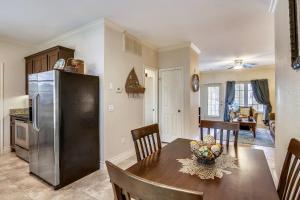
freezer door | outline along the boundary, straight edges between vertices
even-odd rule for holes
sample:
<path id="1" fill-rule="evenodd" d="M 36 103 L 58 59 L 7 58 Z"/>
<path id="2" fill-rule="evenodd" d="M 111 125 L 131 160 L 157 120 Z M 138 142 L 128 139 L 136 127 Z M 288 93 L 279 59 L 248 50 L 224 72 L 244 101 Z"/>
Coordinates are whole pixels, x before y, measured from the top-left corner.
<path id="1" fill-rule="evenodd" d="M 29 79 L 28 86 L 29 84 L 28 92 L 29 90 L 30 108 L 29 110 L 30 114 L 30 118 L 28 126 L 29 132 L 29 168 L 30 172 L 37 175 L 38 173 L 38 132 L 34 129 L 33 125 L 32 121 L 33 122 L 32 116 L 35 109 L 33 111 L 33 108 L 35 105 L 36 96 L 38 92 L 38 75 L 36 74 L 32 74 L 30 75 L 28 81 Z"/>
<path id="2" fill-rule="evenodd" d="M 34 95 L 33 106 L 33 120 L 32 124 L 33 134 L 33 143 L 37 144 L 37 152 L 33 151 L 33 158 L 37 160 L 37 171 L 36 175 L 43 179 L 47 182 L 55 186 L 59 185 L 59 145 L 58 132 L 59 134 L 58 125 L 58 100 L 57 96 L 58 92 L 58 76 L 59 74 L 55 71 L 49 71 L 47 72 L 43 72 L 38 74 L 38 92 Z"/>

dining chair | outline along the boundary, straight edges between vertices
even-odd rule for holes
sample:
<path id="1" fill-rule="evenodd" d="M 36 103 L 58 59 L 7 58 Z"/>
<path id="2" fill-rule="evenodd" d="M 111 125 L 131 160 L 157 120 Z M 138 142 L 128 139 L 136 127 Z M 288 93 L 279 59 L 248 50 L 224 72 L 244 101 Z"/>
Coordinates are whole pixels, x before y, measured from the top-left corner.
<path id="1" fill-rule="evenodd" d="M 108 161 L 106 161 L 106 164 L 111 183 L 113 188 L 114 194 L 116 200 L 130 200 L 131 198 L 139 200 L 184 200 L 203 200 L 203 193 L 201 192 L 194 191 L 177 188 L 165 185 L 148 180 L 141 178 L 121 169 Z"/>
<path id="2" fill-rule="evenodd" d="M 142 160 L 153 153 L 161 149 L 161 141 L 160 137 L 158 124 L 154 124 L 152 125 L 151 125 L 136 129 L 131 131 L 132 136 L 136 152 L 137 160 L 137 161 L 141 161 Z"/>
<path id="3" fill-rule="evenodd" d="M 281 174 L 277 191 L 281 200 L 290 199 L 295 200 L 299 200 L 300 198 L 300 141 L 295 139 L 291 139 L 290 144 L 289 142 L 288 150 L 282 170 Z"/>
<path id="4" fill-rule="evenodd" d="M 201 120 L 201 122 L 199 126 L 200 128 L 200 137 L 202 141 L 205 127 L 207 130 L 207 134 L 209 134 L 210 136 L 211 130 L 212 128 L 215 140 L 217 140 L 217 135 L 219 129 L 220 131 L 220 144 L 223 144 L 224 138 L 224 129 L 226 132 L 226 146 L 229 147 L 230 138 L 230 134 L 232 131 L 235 138 L 234 139 L 234 145 L 237 146 L 238 135 L 240 128 L 239 123 L 227 122 L 217 121 L 205 120 Z"/>

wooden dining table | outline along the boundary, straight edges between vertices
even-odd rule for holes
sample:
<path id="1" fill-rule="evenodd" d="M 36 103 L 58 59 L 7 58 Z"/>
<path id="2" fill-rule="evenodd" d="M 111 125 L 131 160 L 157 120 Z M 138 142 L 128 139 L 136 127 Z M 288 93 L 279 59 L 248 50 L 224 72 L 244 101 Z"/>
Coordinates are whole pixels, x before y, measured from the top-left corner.
<path id="1" fill-rule="evenodd" d="M 180 159 L 191 158 L 190 144 L 190 140 L 184 139 L 176 139 L 163 148 L 145 159 L 135 164 L 126 170 L 133 174 L 152 181 L 175 187 L 203 192 L 204 196 L 204 200 L 216 200 L 220 199 L 231 200 L 278 200 L 279 198 L 269 169 L 266 158 L 263 151 L 247 147 L 238 147 L 230 146 L 225 152 L 238 159 L 237 161 L 238 169 L 227 169 L 233 173 L 231 174 L 224 174 L 223 178 L 206 179 L 204 180 L 195 175 L 192 175 L 179 172 L 181 165 L 176 159 Z"/>

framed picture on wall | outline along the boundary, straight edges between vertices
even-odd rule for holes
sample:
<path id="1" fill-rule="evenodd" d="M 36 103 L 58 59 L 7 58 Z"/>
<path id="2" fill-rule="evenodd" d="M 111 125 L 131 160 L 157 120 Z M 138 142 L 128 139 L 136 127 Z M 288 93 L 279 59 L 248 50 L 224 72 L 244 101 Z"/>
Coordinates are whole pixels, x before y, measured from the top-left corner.
<path id="1" fill-rule="evenodd" d="M 299 48 L 300 46 L 299 41 L 299 37 L 300 19 L 300 15 L 299 17 L 300 12 L 299 7 L 300 9 L 300 0 L 289 0 L 289 10 L 290 30 L 290 36 L 291 52 L 291 56 L 292 68 L 295 69 L 299 69 L 300 67 L 300 61 Z"/>

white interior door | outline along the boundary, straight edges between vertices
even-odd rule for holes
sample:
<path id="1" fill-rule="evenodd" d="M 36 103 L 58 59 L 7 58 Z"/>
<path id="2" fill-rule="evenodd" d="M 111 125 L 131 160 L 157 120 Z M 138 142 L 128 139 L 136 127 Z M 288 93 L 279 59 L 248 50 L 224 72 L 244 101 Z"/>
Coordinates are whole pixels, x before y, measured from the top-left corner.
<path id="1" fill-rule="evenodd" d="M 145 68 L 144 85 L 145 85 L 144 104 L 144 123 L 145 125 L 149 125 L 154 124 L 158 122 L 157 116 L 158 112 L 157 113 L 158 101 L 157 103 L 158 95 L 158 85 L 157 87 L 158 81 L 158 77 L 157 70 L 155 69 L 149 68 Z"/>
<path id="2" fill-rule="evenodd" d="M 0 153 L 3 153 L 4 151 L 4 63 L 0 61 Z"/>
<path id="3" fill-rule="evenodd" d="M 154 80 L 153 77 L 145 77 L 145 89 L 146 87 L 145 94 L 145 125 L 148 125 L 153 124 L 155 119 L 154 118 L 154 97 L 153 99 L 154 93 L 154 88 L 153 84 Z"/>
<path id="4" fill-rule="evenodd" d="M 201 86 L 201 108 L 202 108 L 201 112 L 202 119 L 213 120 L 222 121 L 223 119 L 224 108 L 223 105 L 223 99 L 222 84 L 206 84 Z"/>
<path id="5" fill-rule="evenodd" d="M 163 142 L 170 142 L 177 138 L 182 137 L 183 133 L 183 99 L 184 95 L 183 88 L 184 83 L 183 82 L 183 76 L 181 68 L 173 68 L 169 69 L 164 69 L 160 70 L 159 77 L 159 90 L 160 90 L 159 94 L 160 104 L 159 102 L 160 108 L 160 115 L 159 113 L 160 119 L 161 137 Z"/>

